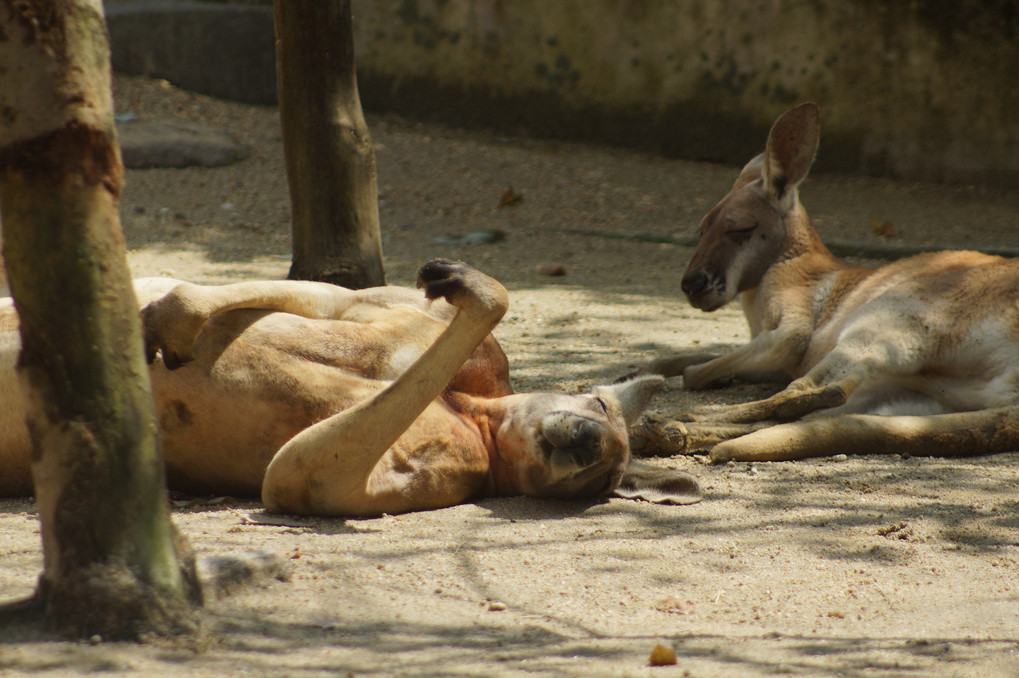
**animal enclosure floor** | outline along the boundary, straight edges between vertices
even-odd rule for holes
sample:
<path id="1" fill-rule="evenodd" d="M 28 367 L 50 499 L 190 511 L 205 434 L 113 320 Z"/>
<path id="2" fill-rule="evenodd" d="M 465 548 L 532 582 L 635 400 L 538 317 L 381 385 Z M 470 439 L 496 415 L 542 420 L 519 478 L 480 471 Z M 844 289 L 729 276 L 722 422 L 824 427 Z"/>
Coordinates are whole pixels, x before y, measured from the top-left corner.
<path id="1" fill-rule="evenodd" d="M 697 506 L 671 507 L 615 499 L 595 504 L 515 498 L 491 499 L 444 510 L 360 520 L 299 519 L 270 525 L 257 502 L 221 497 L 179 502 L 172 517 L 200 556 L 269 548 L 287 557 L 290 579 L 247 588 L 208 604 L 208 640 L 197 647 L 49 642 L 25 629 L 8 629 L 0 639 L 0 676 L 150 675 L 354 676 L 1019 676 L 1019 454 L 956 460 L 870 456 L 847 449 L 845 458 L 712 466 L 693 456 L 655 461 L 699 475 L 707 496 Z M 437 255 L 465 260 L 502 281 L 511 292 L 511 308 L 496 333 L 511 361 L 516 390 L 588 390 L 671 348 L 725 349 L 748 339 L 737 307 L 706 315 L 687 306 L 678 286 L 690 250 L 665 242 L 693 235 L 700 219 L 728 189 L 739 168 L 670 160 L 613 149 L 477 134 L 371 116 L 369 123 L 376 147 L 383 237 L 389 283 L 412 285 L 418 265 Z M 134 274 L 167 275 L 208 283 L 286 276 L 290 214 L 275 110 L 217 101 L 137 77 L 116 79 L 117 108 L 146 118 L 177 117 L 226 128 L 253 149 L 251 158 L 223 169 L 129 170 L 121 211 Z M 881 244 L 875 225 L 900 246 L 1019 247 L 1019 194 L 819 174 L 806 179 L 800 196 L 827 240 Z M 1 500 L 0 510 L 0 598 L 28 597 L 42 567 L 38 523 L 30 500 Z M 671 382 L 651 407 L 663 417 L 706 402 L 733 402 L 762 396 L 770 387 L 742 385 L 694 394 Z M 652 669 L 647 659 L 657 641 L 675 647 L 678 665 Z M 551 278 L 537 271 L 550 262 L 562 265 L 566 275 Z M 498 233 L 494 243 L 470 243 L 478 232 Z"/>

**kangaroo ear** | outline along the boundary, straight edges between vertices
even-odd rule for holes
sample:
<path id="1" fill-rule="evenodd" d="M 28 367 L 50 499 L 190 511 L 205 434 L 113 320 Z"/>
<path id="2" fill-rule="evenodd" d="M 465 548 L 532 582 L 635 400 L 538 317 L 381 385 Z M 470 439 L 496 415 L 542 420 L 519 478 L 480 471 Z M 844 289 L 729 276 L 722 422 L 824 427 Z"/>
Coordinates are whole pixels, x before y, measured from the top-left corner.
<path id="1" fill-rule="evenodd" d="M 594 390 L 595 395 L 609 395 L 617 400 L 621 407 L 625 423 L 628 427 L 636 422 L 654 395 L 661 388 L 665 381 L 664 377 L 657 375 L 644 375 L 633 379 L 608 386 L 598 386 Z"/>
<path id="2" fill-rule="evenodd" d="M 654 503 L 680 505 L 698 503 L 702 498 L 701 489 L 695 477 L 682 471 L 662 468 L 635 460 L 630 460 L 621 480 L 614 492 L 616 496 L 628 499 L 640 499 Z"/>
<path id="3" fill-rule="evenodd" d="M 770 131 L 763 160 L 762 174 L 766 191 L 770 199 L 779 203 L 784 212 L 791 209 L 796 199 L 796 187 L 807 175 L 812 165 L 819 145 L 820 119 L 819 107 L 815 103 L 807 102 L 788 110 L 777 119 Z"/>

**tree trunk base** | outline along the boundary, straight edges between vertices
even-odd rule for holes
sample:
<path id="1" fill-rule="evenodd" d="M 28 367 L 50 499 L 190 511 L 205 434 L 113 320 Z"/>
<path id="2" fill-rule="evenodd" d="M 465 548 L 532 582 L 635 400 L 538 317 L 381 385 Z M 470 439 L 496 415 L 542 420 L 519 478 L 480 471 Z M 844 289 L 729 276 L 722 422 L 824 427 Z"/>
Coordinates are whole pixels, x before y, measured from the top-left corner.
<path id="1" fill-rule="evenodd" d="M 290 581 L 290 563 L 277 553 L 266 551 L 248 551 L 228 556 L 207 556 L 197 561 L 195 569 L 195 596 L 195 600 L 182 600 L 144 584 L 123 568 L 95 567 L 70 581 L 63 581 L 59 587 L 48 586 L 42 581 L 33 597 L 0 604 L 0 637 L 12 642 L 38 640 L 41 634 L 56 639 L 69 638 L 142 641 L 171 638 L 182 642 L 188 647 L 202 647 L 210 638 L 198 599 L 202 597 L 221 599 L 251 585 L 267 585 L 273 581 Z"/>
<path id="2" fill-rule="evenodd" d="M 201 597 L 196 582 L 193 588 L 193 599 L 185 599 L 140 580 L 124 566 L 107 564 L 78 569 L 57 583 L 41 580 L 36 594 L 38 606 L 43 613 L 45 629 L 61 637 L 90 638 L 97 636 L 104 640 L 121 640 L 138 641 L 154 637 L 198 636 L 202 628 L 200 610 Z"/>
<path id="3" fill-rule="evenodd" d="M 384 284 L 384 275 L 380 267 L 372 266 L 370 262 L 355 262 L 338 259 L 327 263 L 321 260 L 307 264 L 301 263 L 296 255 L 287 276 L 288 280 L 308 280 L 327 283 L 351 289 L 362 289 Z"/>

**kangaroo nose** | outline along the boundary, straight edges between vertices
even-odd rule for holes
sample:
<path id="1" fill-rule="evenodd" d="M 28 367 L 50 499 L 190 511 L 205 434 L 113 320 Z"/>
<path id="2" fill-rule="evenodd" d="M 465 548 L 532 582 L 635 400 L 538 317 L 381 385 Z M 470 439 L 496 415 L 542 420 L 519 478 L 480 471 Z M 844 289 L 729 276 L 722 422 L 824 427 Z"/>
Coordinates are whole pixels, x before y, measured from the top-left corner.
<path id="1" fill-rule="evenodd" d="M 565 447 L 589 444 L 600 439 L 603 433 L 603 428 L 600 424 L 582 417 L 578 417 L 562 412 L 555 412 L 544 416 L 542 424 L 542 434 L 546 441 L 556 447 Z"/>
<path id="2" fill-rule="evenodd" d="M 704 292 L 707 288 L 709 284 L 709 278 L 707 274 L 702 271 L 696 271 L 683 277 L 681 284 L 681 288 L 687 296 L 697 295 Z"/>

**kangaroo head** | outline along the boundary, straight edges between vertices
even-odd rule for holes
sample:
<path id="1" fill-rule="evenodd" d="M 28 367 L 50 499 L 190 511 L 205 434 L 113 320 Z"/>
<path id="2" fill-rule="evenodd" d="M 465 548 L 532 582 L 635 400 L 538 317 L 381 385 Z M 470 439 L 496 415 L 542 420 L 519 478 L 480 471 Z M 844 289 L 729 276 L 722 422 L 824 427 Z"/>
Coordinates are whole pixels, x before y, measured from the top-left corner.
<path id="1" fill-rule="evenodd" d="M 645 376 L 618 384 L 594 387 L 589 394 L 573 395 L 550 393 L 515 394 L 498 399 L 501 411 L 495 432 L 495 442 L 503 467 L 511 469 L 508 490 L 539 497 L 577 498 L 601 496 L 616 490 L 630 459 L 628 428 L 635 421 L 665 380 L 659 376 Z"/>
<path id="2" fill-rule="evenodd" d="M 798 197 L 797 187 L 809 173 L 819 142 L 819 109 L 815 103 L 805 103 L 788 110 L 776 120 L 768 137 L 765 152 L 752 160 L 744 167 L 731 190 L 703 219 L 700 226 L 700 239 L 684 274 L 681 285 L 691 304 L 701 310 L 713 311 L 731 301 L 737 294 L 757 287 L 772 264 L 792 254 L 789 249 L 801 238 L 792 236 L 792 231 L 807 221 Z"/>

